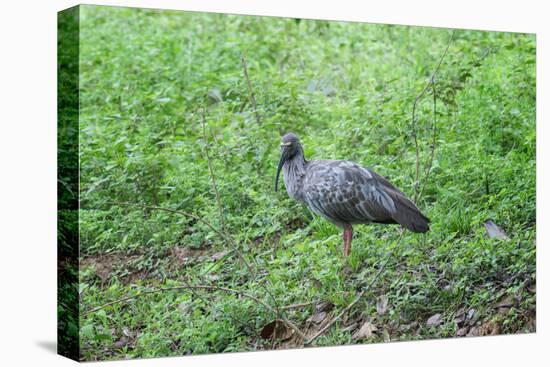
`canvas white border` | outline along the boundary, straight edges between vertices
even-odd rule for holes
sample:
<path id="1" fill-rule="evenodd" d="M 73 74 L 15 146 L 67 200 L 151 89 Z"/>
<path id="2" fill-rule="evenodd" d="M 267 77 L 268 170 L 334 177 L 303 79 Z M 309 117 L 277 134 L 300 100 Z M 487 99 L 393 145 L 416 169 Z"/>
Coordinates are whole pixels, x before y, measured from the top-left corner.
<path id="1" fill-rule="evenodd" d="M 3 285 L 0 312 L 3 327 L 0 333 L 1 359 L 3 365 L 18 365 L 24 362 L 31 365 L 62 366 L 75 363 L 55 355 L 56 266 L 55 222 L 56 194 L 56 96 L 56 11 L 78 4 L 74 1 L 57 0 L 43 1 L 22 1 L 5 2 L 0 12 L 1 55 L 0 60 L 1 83 L 0 154 L 2 173 L 0 181 L 2 264 L 0 268 Z M 97 366 L 208 366 L 319 365 L 365 365 L 388 366 L 396 364 L 411 366 L 543 365 L 549 356 L 544 340 L 548 335 L 548 284 L 547 279 L 548 253 L 544 245 L 549 236 L 548 215 L 548 196 L 542 189 L 550 187 L 548 176 L 543 166 L 548 164 L 548 126 L 542 123 L 544 116 L 549 117 L 543 101 L 549 101 L 547 74 L 549 55 L 549 31 L 544 14 L 548 14 L 544 1 L 465 0 L 461 1 L 391 0 L 378 1 L 218 0 L 160 0 L 120 1 L 92 1 L 96 4 L 281 16 L 353 21 L 537 33 L 537 310 L 537 334 L 438 340 L 267 352 L 229 354 L 98 363 Z"/>

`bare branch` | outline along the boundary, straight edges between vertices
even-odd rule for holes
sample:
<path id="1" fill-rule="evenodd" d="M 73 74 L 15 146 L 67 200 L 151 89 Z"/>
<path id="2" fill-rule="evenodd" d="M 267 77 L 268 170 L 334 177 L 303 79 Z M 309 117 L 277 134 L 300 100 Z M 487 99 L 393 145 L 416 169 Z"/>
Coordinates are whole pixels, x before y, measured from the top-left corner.
<path id="1" fill-rule="evenodd" d="M 245 77 L 247 84 L 249 95 L 250 100 L 252 105 L 253 106 L 256 119 L 258 125 L 261 125 L 261 122 L 258 110 L 257 111 L 257 106 L 255 97 L 250 80 L 248 73 L 248 70 L 246 61 L 244 56 L 242 56 L 241 59 L 242 64 Z"/>
<path id="2" fill-rule="evenodd" d="M 223 211 L 223 207 L 221 199 L 219 192 L 217 188 L 216 179 L 212 165 L 211 159 L 209 154 L 207 134 L 206 133 L 206 123 L 205 110 L 203 107 L 201 115 L 202 116 L 201 120 L 203 131 L 203 136 L 205 155 L 206 155 L 208 167 L 213 189 L 215 194 L 217 205 L 219 213 L 220 223 L 221 228 L 224 233 L 227 233 L 225 225 L 225 219 Z"/>
<path id="3" fill-rule="evenodd" d="M 453 30 L 449 39 L 447 46 L 442 55 L 437 65 L 427 83 L 420 93 L 415 99 L 413 106 L 411 123 L 412 125 L 413 136 L 415 144 L 416 164 L 415 177 L 415 181 L 414 185 L 415 193 L 414 201 L 417 202 L 419 195 L 419 188 L 420 166 L 420 154 L 417 135 L 416 122 L 416 109 L 417 105 L 420 100 L 425 94 L 430 87 L 430 86 L 434 84 L 435 77 L 440 68 L 442 62 L 446 55 L 448 51 L 454 36 L 456 30 Z"/>
<path id="4" fill-rule="evenodd" d="M 436 82 L 432 83 L 433 103 L 433 117 L 432 132 L 433 130 L 432 137 L 432 144 L 430 150 L 430 155 L 428 163 L 426 168 L 426 172 L 419 192 L 419 196 L 421 196 L 427 183 L 428 182 L 432 167 L 436 148 L 437 138 L 437 101 L 436 86 Z"/>
<path id="5" fill-rule="evenodd" d="M 206 129 L 206 123 L 205 110 L 203 107 L 202 112 L 202 118 L 203 138 L 205 142 L 205 153 L 207 160 L 209 171 L 210 176 L 215 194 L 220 220 L 220 224 L 223 232 L 227 233 L 225 225 L 225 218 L 223 212 L 223 206 L 219 192 L 217 188 L 215 174 L 213 168 L 212 162 L 210 157 L 208 147 Z M 278 319 L 280 316 L 280 312 L 277 300 L 270 291 L 268 287 L 266 286 L 260 281 L 259 284 L 271 298 L 275 306 L 276 314 Z M 256 271 L 252 271 L 252 268 L 249 264 L 248 267 L 249 271 L 254 278 L 258 277 Z M 237 246 L 235 243 L 235 249 Z"/>

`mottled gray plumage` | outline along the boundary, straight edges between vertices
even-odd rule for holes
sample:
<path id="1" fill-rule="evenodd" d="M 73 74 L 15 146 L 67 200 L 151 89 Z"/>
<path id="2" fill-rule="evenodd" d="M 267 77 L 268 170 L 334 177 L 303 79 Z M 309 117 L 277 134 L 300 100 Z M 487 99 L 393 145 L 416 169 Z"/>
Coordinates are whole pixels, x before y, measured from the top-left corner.
<path id="1" fill-rule="evenodd" d="M 277 191 L 278 179 L 282 167 L 286 190 L 291 197 L 305 204 L 313 211 L 339 226 L 344 228 L 344 250 L 346 254 L 346 230 L 349 230 L 349 246 L 351 246 L 351 225 L 373 223 L 398 224 L 414 232 L 425 232 L 429 230 L 429 221 L 406 195 L 392 185 L 388 180 L 371 170 L 350 161 L 336 160 L 326 160 L 306 161 L 301 145 L 297 136 L 292 133 L 287 133 L 282 139 L 281 159 L 278 167 L 275 187 Z"/>

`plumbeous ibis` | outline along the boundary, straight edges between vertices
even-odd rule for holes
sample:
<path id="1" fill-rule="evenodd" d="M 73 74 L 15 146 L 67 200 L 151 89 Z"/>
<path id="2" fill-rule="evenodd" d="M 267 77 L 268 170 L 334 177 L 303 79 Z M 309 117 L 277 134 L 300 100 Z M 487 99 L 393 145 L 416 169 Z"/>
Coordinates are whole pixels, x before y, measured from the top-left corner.
<path id="1" fill-rule="evenodd" d="M 414 232 L 423 233 L 429 231 L 429 220 L 404 193 L 399 190 L 386 179 L 371 170 L 351 161 L 341 160 L 317 160 L 307 161 L 304 156 L 304 152 L 298 137 L 293 133 L 288 133 L 282 137 L 281 150 L 281 156 L 276 173 L 275 190 L 276 192 L 281 168 L 283 171 L 285 187 L 289 196 L 305 204 L 314 212 L 322 216 L 343 229 L 344 255 L 349 257 L 353 233 L 352 224 L 380 223 L 385 224 L 399 224 L 403 227 Z"/>

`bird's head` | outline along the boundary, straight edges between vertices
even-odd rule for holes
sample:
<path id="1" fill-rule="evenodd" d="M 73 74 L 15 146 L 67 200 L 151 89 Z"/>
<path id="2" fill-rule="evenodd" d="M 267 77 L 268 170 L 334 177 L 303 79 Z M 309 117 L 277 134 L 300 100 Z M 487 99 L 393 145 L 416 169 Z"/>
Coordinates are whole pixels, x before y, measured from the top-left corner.
<path id="1" fill-rule="evenodd" d="M 280 145 L 281 149 L 281 157 L 277 169 L 275 187 L 275 191 L 277 191 L 280 172 L 285 162 L 295 156 L 297 153 L 302 151 L 298 136 L 292 132 L 285 134 L 282 138 L 282 140 Z"/>

